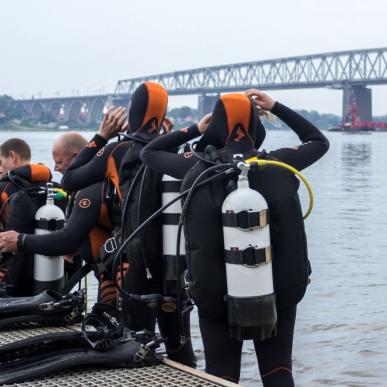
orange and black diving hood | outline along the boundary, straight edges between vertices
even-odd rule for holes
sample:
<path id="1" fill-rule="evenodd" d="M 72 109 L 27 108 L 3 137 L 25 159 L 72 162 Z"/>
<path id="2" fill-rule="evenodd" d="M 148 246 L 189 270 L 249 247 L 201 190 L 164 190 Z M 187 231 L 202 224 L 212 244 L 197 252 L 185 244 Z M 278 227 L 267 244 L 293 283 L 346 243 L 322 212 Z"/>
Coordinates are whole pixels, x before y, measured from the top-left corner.
<path id="1" fill-rule="evenodd" d="M 234 93 L 221 96 L 215 105 L 210 123 L 207 130 L 196 146 L 196 150 L 203 151 L 207 145 L 212 145 L 219 149 L 224 147 L 233 149 L 234 151 L 243 153 L 254 148 L 258 149 L 264 140 L 266 133 L 265 129 L 260 121 L 258 111 L 254 104 L 246 95 L 238 93 Z"/>
<path id="2" fill-rule="evenodd" d="M 159 84 L 152 82 L 144 82 L 133 93 L 129 110 L 129 127 L 128 132 L 141 134 L 142 137 L 151 138 L 157 136 L 164 120 L 167 108 L 168 98 L 167 91 Z"/>

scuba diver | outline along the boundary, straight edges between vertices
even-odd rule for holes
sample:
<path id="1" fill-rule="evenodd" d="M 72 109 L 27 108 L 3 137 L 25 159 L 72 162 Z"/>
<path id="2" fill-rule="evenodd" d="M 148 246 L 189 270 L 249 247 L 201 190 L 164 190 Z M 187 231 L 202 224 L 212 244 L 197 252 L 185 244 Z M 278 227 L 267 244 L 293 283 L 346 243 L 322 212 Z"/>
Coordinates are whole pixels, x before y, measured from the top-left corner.
<path id="1" fill-rule="evenodd" d="M 0 251 L 43 254 L 47 256 L 54 255 L 70 254 L 78 251 L 80 255 L 94 271 L 99 283 L 98 299 L 100 303 L 115 304 L 116 300 L 116 288 L 109 272 L 98 265 L 101 246 L 111 237 L 113 226 L 112 215 L 113 205 L 110 193 L 111 189 L 108 180 L 103 180 L 80 190 L 76 193 L 70 215 L 64 228 L 46 235 L 31 235 L 31 233 L 23 233 L 15 231 L 8 231 L 0 234 Z M 67 140 L 76 139 L 80 135 L 76 133 L 67 135 Z M 110 114 L 114 117 L 118 114 L 117 110 Z M 101 125 L 106 126 L 107 116 Z"/>
<path id="2" fill-rule="evenodd" d="M 63 176 L 62 183 L 65 189 L 72 190 L 80 189 L 87 184 L 91 184 L 106 178 L 110 180 L 115 189 L 115 193 L 123 211 L 117 215 L 115 224 L 117 232 L 114 241 L 121 241 L 139 224 L 161 205 L 161 175 L 153 172 L 143 166 L 139 156 L 141 149 L 161 132 L 169 131 L 169 121 L 165 119 L 168 97 L 166 90 L 161 85 L 151 82 L 144 82 L 133 92 L 129 110 L 127 132 L 122 134 L 125 139 L 107 144 L 108 140 L 114 138 L 119 132 L 113 129 L 117 123 L 126 120 L 125 109 L 121 107 L 123 114 L 111 122 L 112 126 L 110 131 L 97 133 L 86 147 L 73 162 Z M 122 263 L 129 269 L 125 272 L 117 271 L 119 278 L 124 278 L 122 288 L 134 296 L 155 294 L 159 295 L 163 294 L 162 261 L 162 236 L 161 225 L 157 222 L 151 223 L 134 242 L 128 246 Z M 195 366 L 195 359 L 190 338 L 184 345 L 180 345 L 177 311 L 164 311 L 161 306 L 150 307 L 148 303 L 133 297 L 124 296 L 121 301 L 127 325 L 134 330 L 146 329 L 151 331 L 155 329 L 156 317 L 162 335 L 165 340 L 167 354 L 171 359 L 190 366 Z M 187 313 L 184 323 L 186 332 L 189 333 L 189 313 Z M 115 252 L 110 250 L 110 255 Z"/>
<path id="3" fill-rule="evenodd" d="M 303 217 L 298 196 L 299 181 L 287 170 L 271 166 L 253 168 L 249 161 L 284 163 L 298 170 L 305 169 L 323 156 L 329 148 L 329 141 L 315 126 L 295 112 L 258 90 L 252 89 L 244 94 L 224 94 L 216 103 L 213 113 L 205 116 L 195 125 L 159 137 L 146 146 L 141 153 L 142 160 L 154 170 L 183 180 L 182 190 L 190 190 L 182 205 L 188 272 L 189 290 L 198 308 L 199 322 L 205 352 L 206 372 L 235 382 L 239 380 L 243 339 L 253 339 L 262 381 L 265 387 L 294 387 L 292 372 L 292 346 L 297 304 L 303 298 L 311 271 L 308 259 Z M 282 148 L 270 152 L 258 151 L 265 137 L 265 130 L 259 119 L 260 111 L 275 114 L 294 131 L 303 143 L 293 148 Z M 204 135 L 192 150 L 181 154 L 174 153 L 174 149 L 200 136 Z M 263 241 L 251 240 L 251 236 L 265 234 Z M 231 204 L 245 209 L 238 212 L 230 209 Z M 260 210 L 253 210 L 259 201 L 263 203 Z M 244 248 L 236 247 L 242 240 L 246 243 Z M 255 200 L 248 202 L 252 194 Z M 253 293 L 257 288 L 260 294 Z"/>
<path id="4" fill-rule="evenodd" d="M 79 133 L 72 131 L 61 134 L 55 141 L 52 146 L 52 158 L 54 162 L 54 171 L 56 171 L 63 175 L 64 171 L 68 168 L 72 161 L 81 151 L 86 145 L 88 140 Z M 64 271 L 67 281 L 82 265 L 82 257 L 76 252 L 74 253 L 64 255 Z M 68 201 L 65 213 L 67 218 L 69 218 L 74 199 L 76 192 L 67 192 L 67 197 Z"/>
<path id="5" fill-rule="evenodd" d="M 50 170 L 44 165 L 31 163 L 31 153 L 29 145 L 21 139 L 13 138 L 4 142 L 0 147 L 0 160 L 3 172 L 3 176 L 0 181 L 0 214 L 2 235 L 8 230 L 14 230 L 25 233 L 34 233 L 34 218 L 37 210 L 44 202 L 45 186 L 52 178 Z M 5 289 L 8 296 L 29 296 L 33 294 L 33 271 L 34 259 L 33 254 L 26 252 L 18 252 L 14 254 L 8 254 L 5 250 L 1 250 L 0 281 Z"/>

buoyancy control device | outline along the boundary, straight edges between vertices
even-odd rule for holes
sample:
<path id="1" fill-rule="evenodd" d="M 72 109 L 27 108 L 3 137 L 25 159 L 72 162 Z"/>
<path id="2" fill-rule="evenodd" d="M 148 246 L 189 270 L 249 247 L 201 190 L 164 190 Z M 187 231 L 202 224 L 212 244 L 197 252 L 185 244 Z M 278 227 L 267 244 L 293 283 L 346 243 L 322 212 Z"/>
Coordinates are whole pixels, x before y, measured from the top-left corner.
<path id="1" fill-rule="evenodd" d="M 272 260 L 269 225 L 269 211 L 267 202 L 259 192 L 250 188 L 247 174 L 251 166 L 241 161 L 236 164 L 240 171 L 237 188 L 226 197 L 222 206 L 222 219 L 224 243 L 224 253 L 226 270 L 227 292 L 226 296 L 230 336 L 239 340 L 248 339 L 254 339 L 263 340 L 271 336 L 275 328 L 277 318 L 276 303 L 273 281 Z"/>
<path id="2" fill-rule="evenodd" d="M 65 279 L 64 274 L 64 261 L 63 256 L 46 256 L 39 254 L 34 254 L 34 294 L 38 294 L 43 291 L 49 289 L 59 291 L 63 288 Z M 63 212 L 54 202 L 55 195 L 52 183 L 47 183 L 47 195 L 46 204 L 39 208 L 35 215 L 35 235 L 43 235 L 62 229 L 65 223 L 65 216 Z"/>

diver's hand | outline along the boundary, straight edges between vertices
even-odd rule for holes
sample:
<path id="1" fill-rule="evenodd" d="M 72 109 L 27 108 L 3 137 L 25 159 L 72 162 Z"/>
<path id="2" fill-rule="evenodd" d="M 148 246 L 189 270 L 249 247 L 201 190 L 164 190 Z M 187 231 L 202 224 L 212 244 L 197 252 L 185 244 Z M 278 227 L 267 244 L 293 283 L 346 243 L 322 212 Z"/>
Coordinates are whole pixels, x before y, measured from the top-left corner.
<path id="1" fill-rule="evenodd" d="M 0 233 L 0 251 L 3 252 L 13 252 L 17 251 L 17 244 L 19 233 L 15 231 L 11 230 L 12 231 L 7 231 Z"/>
<path id="2" fill-rule="evenodd" d="M 168 117 L 165 117 L 162 125 L 164 130 L 164 133 L 168 133 L 173 129 L 174 125 L 174 123 L 172 119 Z"/>
<path id="3" fill-rule="evenodd" d="M 99 129 L 98 134 L 107 140 L 107 141 L 115 137 L 120 132 L 124 131 L 128 127 L 126 109 L 127 108 L 121 107 L 116 108 L 112 105 L 107 111 L 104 117 Z"/>
<path id="4" fill-rule="evenodd" d="M 257 107 L 267 111 L 271 111 L 275 103 L 275 100 L 263 92 L 256 89 L 250 89 L 245 92 L 245 95 L 252 99 L 255 104 Z"/>
<path id="5" fill-rule="evenodd" d="M 207 114 L 201 118 L 197 125 L 200 133 L 202 134 L 206 131 L 211 120 L 212 114 L 213 113 L 209 113 Z"/>

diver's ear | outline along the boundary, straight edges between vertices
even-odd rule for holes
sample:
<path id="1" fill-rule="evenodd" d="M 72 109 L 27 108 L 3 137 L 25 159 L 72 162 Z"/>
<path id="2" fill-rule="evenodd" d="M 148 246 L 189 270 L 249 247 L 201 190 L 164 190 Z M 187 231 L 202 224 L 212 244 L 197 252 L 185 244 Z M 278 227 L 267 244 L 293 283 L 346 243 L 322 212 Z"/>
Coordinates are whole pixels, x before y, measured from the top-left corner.
<path id="1" fill-rule="evenodd" d="M 17 164 L 18 160 L 19 162 L 19 157 L 17 153 L 15 153 L 12 149 L 9 153 L 9 156 L 8 156 L 11 160 L 13 164 Z"/>

